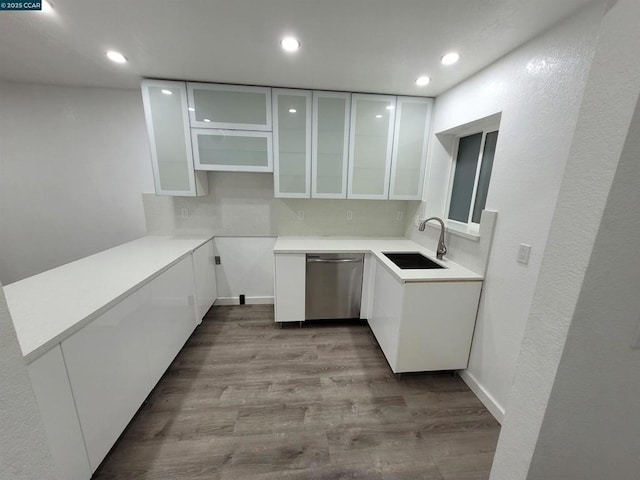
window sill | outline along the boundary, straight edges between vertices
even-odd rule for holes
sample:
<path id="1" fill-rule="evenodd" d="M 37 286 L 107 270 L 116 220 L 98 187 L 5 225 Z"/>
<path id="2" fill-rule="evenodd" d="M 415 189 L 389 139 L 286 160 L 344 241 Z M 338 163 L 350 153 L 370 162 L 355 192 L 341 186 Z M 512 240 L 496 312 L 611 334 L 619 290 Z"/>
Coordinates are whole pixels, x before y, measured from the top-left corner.
<path id="1" fill-rule="evenodd" d="M 445 224 L 445 230 L 450 234 L 464 238 L 476 242 L 480 242 L 480 235 L 479 231 L 475 228 L 464 225 L 460 225 L 447 221 Z M 425 225 L 429 228 L 440 230 L 440 224 L 429 222 Z"/>

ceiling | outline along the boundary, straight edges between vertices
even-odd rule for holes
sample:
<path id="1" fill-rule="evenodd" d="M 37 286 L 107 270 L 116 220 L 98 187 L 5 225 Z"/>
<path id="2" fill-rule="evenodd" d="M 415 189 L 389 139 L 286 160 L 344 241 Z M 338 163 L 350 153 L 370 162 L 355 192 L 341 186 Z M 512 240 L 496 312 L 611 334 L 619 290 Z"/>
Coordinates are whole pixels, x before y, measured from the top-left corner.
<path id="1" fill-rule="evenodd" d="M 0 78 L 9 81 L 66 85 L 138 88 L 140 77 L 147 77 L 397 94 L 437 96 L 587 4 L 592 0 L 222 0 L 172 0 L 52 0 L 55 12 L 0 12 Z M 286 34 L 298 36 L 302 46 L 294 55 L 280 50 L 279 39 Z M 130 60 L 126 65 L 112 64 L 103 54 L 108 49 L 119 50 Z M 440 64 L 441 55 L 453 50 L 462 54 L 459 64 L 447 67 Z M 417 87 L 414 80 L 424 73 L 433 79 L 427 87 Z"/>

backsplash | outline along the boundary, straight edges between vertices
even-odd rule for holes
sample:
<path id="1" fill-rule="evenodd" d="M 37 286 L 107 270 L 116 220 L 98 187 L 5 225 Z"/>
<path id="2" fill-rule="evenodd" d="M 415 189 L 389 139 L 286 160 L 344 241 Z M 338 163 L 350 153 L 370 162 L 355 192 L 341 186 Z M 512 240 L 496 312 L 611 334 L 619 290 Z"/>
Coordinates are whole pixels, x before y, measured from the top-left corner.
<path id="1" fill-rule="evenodd" d="M 407 204 L 416 202 L 399 201 L 304 199 L 274 199 L 273 194 L 273 178 L 272 174 L 211 172 L 208 174 L 210 195 L 201 197 L 170 197 L 142 194 L 148 234 L 179 234 L 183 235 L 210 234 L 217 236 L 276 236 L 280 235 L 303 236 L 309 235 L 354 236 L 404 236 Z M 350 212 L 351 219 L 346 218 Z"/>

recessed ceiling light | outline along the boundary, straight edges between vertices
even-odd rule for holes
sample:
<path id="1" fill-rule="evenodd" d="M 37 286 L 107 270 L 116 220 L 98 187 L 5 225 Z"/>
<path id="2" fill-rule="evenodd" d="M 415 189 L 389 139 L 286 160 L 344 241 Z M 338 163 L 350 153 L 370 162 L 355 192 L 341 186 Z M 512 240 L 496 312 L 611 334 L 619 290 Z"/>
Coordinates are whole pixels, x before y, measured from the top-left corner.
<path id="1" fill-rule="evenodd" d="M 291 108 L 287 111 L 290 113 L 295 113 L 298 111 L 294 108 Z"/>
<path id="2" fill-rule="evenodd" d="M 195 108 L 193 107 L 188 107 L 188 111 L 193 112 L 195 112 Z"/>
<path id="3" fill-rule="evenodd" d="M 452 52 L 445 54 L 441 59 L 441 63 L 444 65 L 451 65 L 457 63 L 460 58 L 460 54 L 456 52 Z"/>
<path id="4" fill-rule="evenodd" d="M 172 95 L 172 91 L 167 89 L 162 89 L 161 92 L 166 95 Z"/>
<path id="5" fill-rule="evenodd" d="M 288 36 L 290 37 L 284 37 L 281 41 L 281 45 L 284 50 L 288 52 L 293 52 L 297 51 L 300 47 L 300 43 L 296 38 L 292 37 Z"/>
<path id="6" fill-rule="evenodd" d="M 386 106 L 386 109 L 389 110 L 393 110 L 394 108 L 394 106 L 393 105 L 390 105 Z"/>
<path id="7" fill-rule="evenodd" d="M 112 61 L 115 63 L 123 64 L 127 62 L 127 60 L 125 56 L 119 52 L 111 50 L 106 52 L 106 56 Z"/>
<path id="8" fill-rule="evenodd" d="M 429 84 L 431 80 L 430 77 L 426 76 L 421 76 L 417 78 L 415 83 L 419 86 L 425 86 Z"/>
<path id="9" fill-rule="evenodd" d="M 207 118 L 204 118 L 203 121 L 208 123 L 212 121 L 211 120 Z"/>
<path id="10" fill-rule="evenodd" d="M 50 3 L 46 0 L 42 0 L 41 3 L 41 11 L 48 14 L 53 12 L 53 7 L 51 3 Z"/>
<path id="11" fill-rule="evenodd" d="M 378 118 L 382 118 L 384 116 L 382 114 L 378 114 L 374 117 Z"/>

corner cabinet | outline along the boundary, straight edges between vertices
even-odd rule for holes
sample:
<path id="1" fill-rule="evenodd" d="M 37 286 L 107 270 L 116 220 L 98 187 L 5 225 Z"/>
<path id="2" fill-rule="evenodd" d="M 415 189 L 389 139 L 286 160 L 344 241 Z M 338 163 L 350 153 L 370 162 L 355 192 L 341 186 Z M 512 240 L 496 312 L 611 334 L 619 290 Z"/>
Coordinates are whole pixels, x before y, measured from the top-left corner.
<path id="1" fill-rule="evenodd" d="M 394 133 L 396 97 L 392 96 L 360 94 L 352 94 L 350 136 L 348 198 L 357 199 L 387 199 L 389 195 L 389 183 L 391 168 L 393 132 Z"/>
<path id="2" fill-rule="evenodd" d="M 347 195 L 347 184 L 350 110 L 351 94 L 343 92 L 331 92 L 313 91 L 313 124 L 312 147 L 312 198 L 322 198 L 345 199 Z"/>
<path id="3" fill-rule="evenodd" d="M 275 197 L 286 198 L 309 198 L 311 181 L 311 123 L 312 95 L 311 91 L 283 89 L 273 89 L 273 112 L 274 164 L 274 191 Z"/>
<path id="4" fill-rule="evenodd" d="M 397 97 L 392 155 L 389 200 L 421 200 L 425 173 L 426 159 L 433 100 L 429 98 L 413 97 Z"/>
<path id="5" fill-rule="evenodd" d="M 195 172 L 194 167 L 188 113 L 187 91 L 185 82 L 180 82 L 153 80 L 143 80 L 141 86 L 146 123 L 149 139 L 155 189 L 157 195 L 182 196 L 199 196 L 208 194 L 208 185 L 206 172 Z"/>

